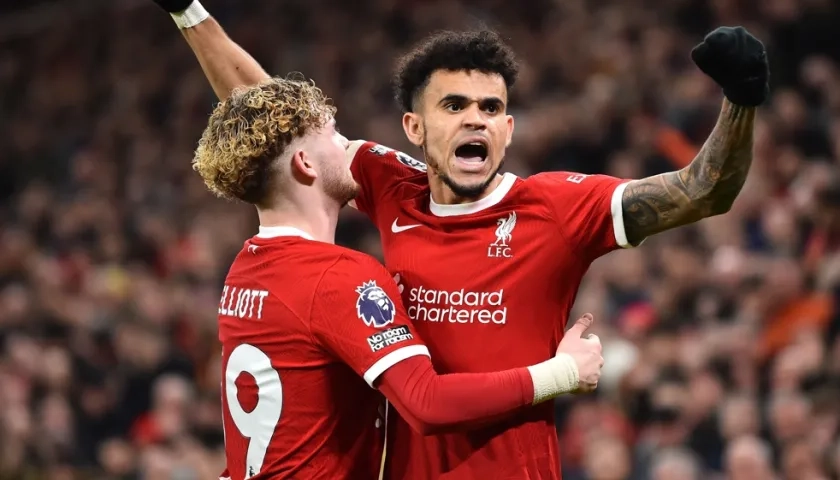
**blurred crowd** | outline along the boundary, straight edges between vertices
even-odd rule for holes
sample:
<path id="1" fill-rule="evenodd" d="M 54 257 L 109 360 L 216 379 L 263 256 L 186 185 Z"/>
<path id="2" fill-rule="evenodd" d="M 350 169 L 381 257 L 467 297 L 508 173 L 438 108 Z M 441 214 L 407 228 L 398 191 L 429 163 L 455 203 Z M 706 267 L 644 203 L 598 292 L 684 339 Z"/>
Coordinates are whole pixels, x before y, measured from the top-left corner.
<path id="1" fill-rule="evenodd" d="M 580 291 L 575 311 L 595 313 L 607 361 L 599 395 L 557 403 L 565 480 L 840 480 L 840 320 L 835 306 L 840 290 L 840 167 L 840 10 L 831 0 L 528 0 L 412 0 L 279 0 L 268 2 L 205 0 L 205 6 L 271 73 L 305 72 L 336 100 L 341 131 L 351 138 L 369 138 L 417 156 L 404 138 L 387 83 L 395 57 L 431 30 L 496 27 L 519 52 L 524 70 L 511 98 L 517 129 L 505 168 L 522 176 L 546 170 L 571 170 L 636 178 L 682 167 L 690 161 L 716 120 L 722 94 L 690 62 L 688 51 L 714 26 L 742 24 L 766 43 L 771 56 L 773 97 L 758 115 L 753 166 L 744 191 L 729 214 L 647 240 L 640 248 L 611 254 L 594 263 Z M 0 480 L 55 479 L 211 479 L 223 469 L 216 314 L 221 280 L 232 257 L 257 226 L 252 208 L 211 198 L 190 168 L 191 155 L 214 101 L 211 89 L 172 21 L 149 2 L 107 2 L 101 11 L 72 10 L 70 0 L 43 1 L 57 19 L 12 36 L 0 33 L 0 220 Z M 347 210 L 338 228 L 339 242 L 381 256 L 377 234 L 360 214 Z M 31 7 L 13 1 L 2 10 L 7 25 Z"/>

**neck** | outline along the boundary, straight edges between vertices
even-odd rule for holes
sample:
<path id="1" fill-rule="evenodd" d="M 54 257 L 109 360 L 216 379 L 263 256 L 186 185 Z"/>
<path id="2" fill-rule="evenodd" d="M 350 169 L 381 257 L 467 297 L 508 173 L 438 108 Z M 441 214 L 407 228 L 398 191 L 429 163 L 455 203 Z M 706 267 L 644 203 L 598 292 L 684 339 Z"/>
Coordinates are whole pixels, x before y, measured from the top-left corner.
<path id="1" fill-rule="evenodd" d="M 286 226 L 296 228 L 310 235 L 317 241 L 335 244 L 335 234 L 340 207 L 337 203 L 328 201 L 322 202 L 289 201 L 283 203 L 283 207 L 258 208 L 258 214 L 260 225 L 264 227 Z"/>
<path id="2" fill-rule="evenodd" d="M 493 179 L 483 191 L 478 196 L 461 196 L 457 194 L 439 177 L 429 169 L 428 175 L 430 188 L 431 197 L 434 202 L 441 205 L 451 205 L 469 203 L 483 199 L 492 193 L 500 184 L 504 178 L 501 174 L 497 173 Z"/>

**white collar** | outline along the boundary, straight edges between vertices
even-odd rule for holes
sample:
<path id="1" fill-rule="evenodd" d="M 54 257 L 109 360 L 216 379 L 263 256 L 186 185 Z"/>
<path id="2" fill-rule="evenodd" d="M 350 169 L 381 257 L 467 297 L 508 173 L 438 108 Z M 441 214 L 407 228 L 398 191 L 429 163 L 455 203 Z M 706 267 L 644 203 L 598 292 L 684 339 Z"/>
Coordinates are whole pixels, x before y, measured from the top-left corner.
<path id="1" fill-rule="evenodd" d="M 272 238 L 286 236 L 294 236 L 301 237 L 308 240 L 315 240 L 312 236 L 304 231 L 295 227 L 287 226 L 260 226 L 257 237 L 262 238 Z"/>
<path id="2" fill-rule="evenodd" d="M 504 174 L 501 182 L 490 194 L 485 197 L 473 202 L 460 204 L 437 204 L 432 198 L 430 202 L 430 210 L 432 214 L 440 217 L 464 215 L 473 214 L 493 206 L 501 202 L 513 186 L 518 177 L 510 172 Z"/>

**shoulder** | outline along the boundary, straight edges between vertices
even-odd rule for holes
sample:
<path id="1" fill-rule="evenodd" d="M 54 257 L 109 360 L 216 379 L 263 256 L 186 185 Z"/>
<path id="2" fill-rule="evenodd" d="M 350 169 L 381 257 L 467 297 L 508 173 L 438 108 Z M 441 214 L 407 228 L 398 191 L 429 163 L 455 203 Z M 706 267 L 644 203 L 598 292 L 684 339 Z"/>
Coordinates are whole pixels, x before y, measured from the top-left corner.
<path id="1" fill-rule="evenodd" d="M 324 271 L 330 268 L 337 262 L 347 250 L 343 247 L 329 243 L 295 238 L 293 239 L 284 237 L 276 238 L 268 238 L 254 237 L 246 243 L 240 255 L 248 259 L 254 258 L 256 262 L 264 267 L 269 267 L 273 270 L 294 271 L 305 273 L 309 271 Z"/>
<path id="2" fill-rule="evenodd" d="M 356 140 L 349 143 L 347 150 L 348 162 L 354 178 L 361 188 L 358 196 L 350 205 L 365 213 L 373 219 L 378 217 L 380 205 L 387 204 L 389 200 L 406 198 L 428 188 L 427 168 L 425 163 L 403 152 L 370 141 Z"/>
<path id="3" fill-rule="evenodd" d="M 619 186 L 626 184 L 628 180 L 601 174 L 584 174 L 575 172 L 557 171 L 537 174 L 530 177 L 526 181 L 534 190 L 538 190 L 543 197 L 553 202 L 559 201 L 586 202 L 603 198 L 611 199 L 616 192 L 621 193 L 624 188 L 618 189 Z"/>
<path id="4" fill-rule="evenodd" d="M 384 267 L 374 258 L 366 254 L 342 247 L 336 246 L 336 254 L 329 267 L 325 271 L 319 286 L 319 290 L 334 290 L 338 289 L 354 291 L 356 287 L 360 287 L 366 282 L 379 282 L 391 278 Z"/>
<path id="5" fill-rule="evenodd" d="M 602 175 L 591 175 L 574 172 L 564 171 L 552 171 L 550 172 L 544 172 L 533 175 L 524 180 L 526 183 L 533 187 L 564 187 L 572 189 L 585 183 L 589 183 L 598 182 L 600 178 L 605 177 Z"/>
<path id="6" fill-rule="evenodd" d="M 347 152 L 348 158 L 353 162 L 359 161 L 368 162 L 396 162 L 402 166 L 412 169 L 419 174 L 425 175 L 427 170 L 426 164 L 405 153 L 371 141 L 361 140 L 355 140 L 350 142 Z"/>

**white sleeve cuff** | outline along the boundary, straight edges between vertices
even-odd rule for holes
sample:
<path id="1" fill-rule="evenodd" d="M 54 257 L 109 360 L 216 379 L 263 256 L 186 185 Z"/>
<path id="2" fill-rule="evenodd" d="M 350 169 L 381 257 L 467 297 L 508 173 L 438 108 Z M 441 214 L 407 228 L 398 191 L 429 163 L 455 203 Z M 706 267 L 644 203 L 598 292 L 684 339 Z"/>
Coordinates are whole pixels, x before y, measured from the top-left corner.
<path id="1" fill-rule="evenodd" d="M 611 213 L 616 244 L 622 248 L 631 248 L 640 245 L 642 242 L 636 245 L 630 244 L 627 238 L 623 216 L 623 194 L 629 182 L 625 182 L 617 186 L 614 191 L 611 198 Z"/>
<path id="2" fill-rule="evenodd" d="M 171 14 L 171 15 L 177 26 L 181 29 L 191 28 L 206 20 L 210 15 L 198 0 L 194 0 L 189 6 L 188 8 L 181 12 Z"/>
<path id="3" fill-rule="evenodd" d="M 399 362 L 411 357 L 420 355 L 431 356 L 425 345 L 411 345 L 403 347 L 389 353 L 374 363 L 363 375 L 365 381 L 372 387 L 375 380 L 388 369 Z"/>

